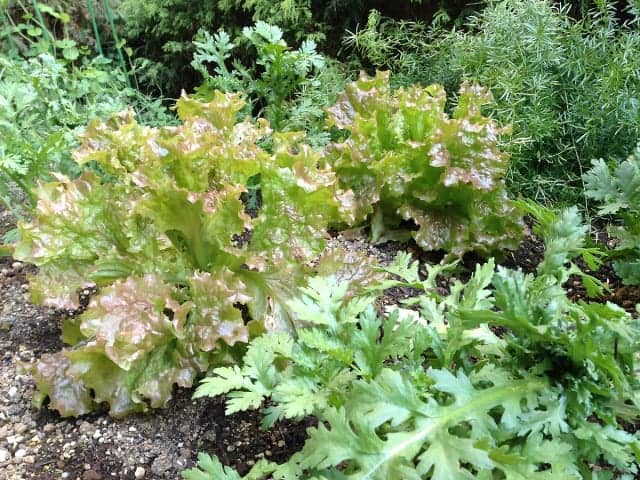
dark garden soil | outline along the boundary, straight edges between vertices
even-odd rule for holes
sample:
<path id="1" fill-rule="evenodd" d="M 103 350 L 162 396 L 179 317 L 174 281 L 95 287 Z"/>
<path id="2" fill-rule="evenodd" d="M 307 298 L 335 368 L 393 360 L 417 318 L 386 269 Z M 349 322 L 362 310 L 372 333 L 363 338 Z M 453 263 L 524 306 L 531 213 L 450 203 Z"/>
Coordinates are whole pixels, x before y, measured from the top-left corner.
<path id="1" fill-rule="evenodd" d="M 198 452 L 204 451 L 218 455 L 225 464 L 231 465 L 244 472 L 262 456 L 281 462 L 303 446 L 306 430 L 314 421 L 281 423 L 266 433 L 259 428 L 260 411 L 224 416 L 224 399 L 205 399 L 191 400 L 192 390 L 177 390 L 168 408 L 119 420 L 113 419 L 101 412 L 80 418 L 63 419 L 56 413 L 46 409 L 36 410 L 30 407 L 35 385 L 20 365 L 32 361 L 44 353 L 59 351 L 63 347 L 59 337 L 60 313 L 35 306 L 29 301 L 27 276 L 34 268 L 4 257 L 0 262 L 0 445 L 0 480 L 41 479 L 79 479 L 83 480 L 118 479 L 178 479 L 180 471 L 195 464 Z M 366 252 L 383 263 L 391 261 L 398 250 L 408 250 L 422 263 L 438 259 L 426 255 L 410 244 L 389 243 L 378 247 L 370 245 L 362 239 L 335 235 L 329 242 L 328 248 L 342 247 Z M 640 296 L 637 288 L 623 287 L 609 266 L 604 266 L 596 275 L 613 289 L 604 299 L 614 302 L 633 312 Z M 528 237 L 518 251 L 509 254 L 503 263 L 511 267 L 520 267 L 526 271 L 533 271 L 540 260 L 544 247 L 535 237 Z M 395 288 L 382 299 L 383 305 L 395 303 L 412 292 Z M 0 209 L 0 236 L 14 224 L 8 213 Z M 574 299 L 585 298 L 585 291 L 575 278 L 568 283 Z M 465 258 L 465 266 L 472 269 L 476 258 Z"/>

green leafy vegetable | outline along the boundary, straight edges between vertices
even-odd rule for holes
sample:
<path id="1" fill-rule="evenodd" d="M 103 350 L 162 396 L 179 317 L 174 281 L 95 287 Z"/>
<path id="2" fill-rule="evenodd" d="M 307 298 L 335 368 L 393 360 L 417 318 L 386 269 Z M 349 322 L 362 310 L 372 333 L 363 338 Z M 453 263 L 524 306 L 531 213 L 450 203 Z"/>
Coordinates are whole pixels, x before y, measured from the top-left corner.
<path id="1" fill-rule="evenodd" d="M 616 305 L 570 301 L 563 286 L 577 256 L 589 250 L 584 247 L 584 227 L 573 209 L 557 214 L 529 205 L 541 218 L 537 231 L 548 242 L 545 258 L 536 275 L 494 266 L 493 260 L 478 266 L 468 282 L 454 281 L 448 292 L 436 287 L 436 277 L 446 273 L 450 265 L 428 267 L 426 279 L 419 276 L 417 263 L 404 253 L 384 270 L 396 275 L 396 280 L 383 280 L 355 296 L 348 297 L 349 284 L 329 275 L 310 279 L 302 297 L 289 303 L 303 322 L 295 338 L 286 332 L 267 334 L 250 342 L 242 366 L 216 369 L 198 388 L 195 396 L 227 394 L 227 412 L 265 407 L 263 426 L 268 427 L 281 418 L 317 417 L 318 425 L 308 429 L 306 445 L 284 464 L 268 463 L 250 471 L 245 478 L 436 479 L 536 479 L 631 478 L 638 473 L 639 436 L 623 430 L 623 422 L 639 418 L 637 352 L 640 341 L 639 321 Z M 411 286 L 419 292 L 404 302 L 409 308 L 395 306 L 382 315 L 373 307 L 376 290 L 400 285 Z M 207 480 L 217 478 L 223 468 L 217 459 L 202 455 L 198 468 L 183 472 L 184 479 Z"/>
<path id="2" fill-rule="evenodd" d="M 599 213 L 605 215 L 615 215 L 622 220 L 623 225 L 610 227 L 609 233 L 618 240 L 614 255 L 619 258 L 614 263 L 614 269 L 626 284 L 640 285 L 640 148 L 640 143 L 633 154 L 612 169 L 601 159 L 592 161 L 593 168 L 584 175 L 585 195 L 600 202 Z"/>
<path id="3" fill-rule="evenodd" d="M 451 116 L 445 113 L 446 95 L 443 88 L 435 85 L 424 88 L 415 86 L 392 93 L 389 83 L 389 74 L 378 72 L 375 78 L 363 77 L 348 85 L 336 104 L 329 109 L 329 125 L 349 131 L 349 137 L 343 142 L 332 146 L 327 159 L 333 167 L 343 187 L 353 189 L 357 202 L 357 218 L 362 221 L 368 218 L 375 240 L 411 233 L 419 245 L 427 250 L 445 250 L 454 258 L 470 250 L 488 254 L 507 248 L 515 248 L 524 228 L 516 207 L 507 198 L 503 178 L 508 166 L 507 156 L 497 148 L 498 136 L 505 131 L 481 114 L 481 107 L 491 100 L 490 94 L 480 87 L 463 84 L 457 106 Z M 409 232 L 401 229 L 403 221 L 411 222 L 418 230 Z"/>
<path id="4" fill-rule="evenodd" d="M 322 252 L 327 222 L 339 222 L 344 216 L 334 173 L 320 166 L 319 155 L 300 142 L 302 135 L 291 133 L 274 136 L 274 153 L 263 151 L 256 143 L 269 131 L 267 123 L 235 120 L 244 103 L 236 95 L 217 92 L 208 104 L 183 96 L 176 106 L 183 123 L 175 127 L 153 128 L 139 125 L 130 109 L 103 122 L 92 121 L 74 158 L 81 165 L 93 162 L 101 175 L 87 172 L 74 181 L 58 174 L 53 182 L 40 184 L 36 192 L 38 201 L 32 222 L 19 224 L 21 240 L 15 247 L 15 257 L 38 265 L 39 271 L 32 280 L 34 299 L 57 308 L 74 309 L 79 307 L 78 289 L 95 286 L 100 290 L 81 317 L 64 321 L 63 339 L 72 346 L 32 367 L 40 392 L 33 400 L 39 405 L 48 397 L 64 416 L 85 413 L 101 402 L 108 402 L 114 416 L 166 405 L 174 384 L 188 386 L 211 365 L 226 363 L 238 356 L 249 339 L 266 331 L 292 329 L 294 319 L 287 303 L 295 294 L 296 285 L 304 283 L 305 265 Z M 255 219 L 248 215 L 241 200 L 250 178 L 261 175 L 262 205 Z"/>
<path id="5" fill-rule="evenodd" d="M 477 82 L 491 91 L 496 101 L 486 106 L 485 114 L 502 124 L 512 124 L 513 134 L 502 139 L 502 148 L 513 155 L 507 182 L 510 191 L 549 204 L 558 201 L 566 205 L 581 203 L 583 199 L 582 176 L 592 158 L 611 157 L 624 158 L 632 151 L 640 134 L 640 56 L 632 54 L 640 48 L 639 10 L 635 2 L 598 1 L 552 2 L 544 0 L 502 0 L 477 4 L 465 2 L 467 17 L 461 15 L 453 24 L 431 25 L 418 16 L 408 22 L 389 13 L 371 12 L 368 21 L 350 35 L 349 43 L 373 68 L 393 70 L 395 85 L 442 83 L 451 96 L 465 79 Z M 449 6 L 457 2 L 442 2 Z"/>

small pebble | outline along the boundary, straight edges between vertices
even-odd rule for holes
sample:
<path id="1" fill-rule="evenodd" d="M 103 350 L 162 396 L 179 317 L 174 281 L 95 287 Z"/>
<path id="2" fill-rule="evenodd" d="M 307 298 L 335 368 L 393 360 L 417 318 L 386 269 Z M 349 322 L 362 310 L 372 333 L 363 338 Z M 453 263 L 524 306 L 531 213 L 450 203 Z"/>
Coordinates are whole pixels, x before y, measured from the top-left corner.
<path id="1" fill-rule="evenodd" d="M 8 450 L 4 449 L 0 449 L 0 463 L 3 463 L 7 461 L 11 458 L 11 454 Z"/>
<path id="2" fill-rule="evenodd" d="M 15 453 L 14 456 L 16 460 L 22 460 L 26 455 L 26 450 L 21 448 L 22 449 L 18 449 Z"/>
<path id="3" fill-rule="evenodd" d="M 21 423 L 17 423 L 14 427 L 14 431 L 18 434 L 22 434 L 23 433 L 27 430 L 27 426 L 25 424 Z"/>
<path id="4" fill-rule="evenodd" d="M 100 474 L 93 470 L 89 469 L 84 472 L 82 476 L 82 480 L 102 480 L 102 476 Z"/>
<path id="5" fill-rule="evenodd" d="M 140 479 L 144 477 L 146 472 L 144 468 L 142 467 L 137 467 L 134 473 L 134 475 L 136 479 Z"/>

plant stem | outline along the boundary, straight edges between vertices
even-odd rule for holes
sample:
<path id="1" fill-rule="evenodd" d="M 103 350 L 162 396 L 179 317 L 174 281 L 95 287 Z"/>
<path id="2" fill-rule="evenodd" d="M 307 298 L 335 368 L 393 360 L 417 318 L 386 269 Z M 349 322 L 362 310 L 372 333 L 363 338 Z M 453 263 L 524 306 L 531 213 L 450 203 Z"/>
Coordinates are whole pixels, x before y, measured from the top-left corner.
<path id="1" fill-rule="evenodd" d="M 53 43 L 53 37 L 49 31 L 46 26 L 37 2 L 36 0 L 31 0 L 32 5 L 36 15 L 37 21 L 42 29 L 45 38 L 49 43 L 49 49 L 53 51 L 55 56 L 55 47 Z"/>
<path id="2" fill-rule="evenodd" d="M 11 30 L 10 26 L 5 16 L 4 11 L 0 11 L 0 15 L 5 31 L 5 35 L 8 41 L 10 48 L 11 53 L 14 55 L 18 55 L 18 50 L 16 45 L 12 37 Z"/>
<path id="3" fill-rule="evenodd" d="M 118 56 L 122 72 L 125 76 L 125 79 L 128 87 L 131 89 L 132 87 L 126 66 L 121 46 L 119 44 L 120 41 L 117 33 L 114 20 L 113 15 L 111 8 L 109 4 L 109 0 L 103 0 L 103 5 L 110 25 Z"/>
<path id="4" fill-rule="evenodd" d="M 103 53 L 102 46 L 99 31 L 97 26 L 95 14 L 95 10 L 93 4 L 93 0 L 87 0 L 87 6 L 89 13 L 93 31 L 94 31 L 94 35 L 96 40 L 96 48 L 99 55 L 103 57 Z"/>

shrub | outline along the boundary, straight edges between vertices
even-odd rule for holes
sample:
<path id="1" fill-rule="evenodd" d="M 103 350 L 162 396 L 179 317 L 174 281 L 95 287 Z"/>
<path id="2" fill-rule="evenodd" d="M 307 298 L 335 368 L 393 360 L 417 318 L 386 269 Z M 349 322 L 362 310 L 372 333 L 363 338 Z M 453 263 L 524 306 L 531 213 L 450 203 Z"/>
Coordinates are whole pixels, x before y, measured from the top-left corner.
<path id="1" fill-rule="evenodd" d="M 122 0 L 119 10 L 122 16 L 121 33 L 133 48 L 146 76 L 144 83 L 148 86 L 157 86 L 164 95 L 176 96 L 182 88 L 190 90 L 198 84 L 199 79 L 195 71 L 189 68 L 189 60 L 195 50 L 192 41 L 201 28 L 213 33 L 224 29 L 232 39 L 239 36 L 244 26 L 259 22 L 267 22 L 273 25 L 278 25 L 283 32 L 283 37 L 290 45 L 299 44 L 306 40 L 314 41 L 319 47 L 319 51 L 330 57 L 341 57 L 341 40 L 347 29 L 355 29 L 358 24 L 365 22 L 368 12 L 373 8 L 380 9 L 394 18 L 429 18 L 436 12 L 454 16 L 467 5 L 473 3 L 466 0 L 459 0 L 444 2 L 428 2 L 412 0 L 391 3 L 378 0 L 331 0 L 327 1 L 307 0 L 227 0 L 210 3 L 196 2 L 185 0 Z M 253 52 L 243 52 L 240 59 L 245 66 L 256 61 Z"/>

